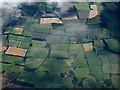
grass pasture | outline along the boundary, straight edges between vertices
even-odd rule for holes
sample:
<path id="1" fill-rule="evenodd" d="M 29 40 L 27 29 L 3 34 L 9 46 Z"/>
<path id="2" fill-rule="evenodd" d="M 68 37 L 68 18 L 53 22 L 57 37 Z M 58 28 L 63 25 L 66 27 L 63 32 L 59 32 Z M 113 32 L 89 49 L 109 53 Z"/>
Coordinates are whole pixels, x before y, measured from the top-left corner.
<path id="1" fill-rule="evenodd" d="M 7 63 L 17 64 L 24 65 L 24 60 L 23 62 L 24 58 L 14 56 L 4 55 L 2 57 L 2 62 L 9 62 Z"/>
<path id="2" fill-rule="evenodd" d="M 24 41 L 25 37 L 19 36 L 17 36 L 16 40 L 19 41 Z"/>
<path id="3" fill-rule="evenodd" d="M 33 47 L 29 49 L 27 53 L 27 57 L 37 58 L 44 59 L 48 56 L 48 49 L 46 48 L 41 48 L 37 47 L 39 48 L 35 47 Z"/>
<path id="4" fill-rule="evenodd" d="M 80 26 L 81 26 L 84 24 L 85 26 L 86 20 L 87 19 L 80 19 L 76 20 L 63 20 L 63 22 L 64 26 L 68 26 L 78 24 Z M 77 27 L 77 29 L 78 29 L 78 28 Z M 81 24 L 82 24 L 82 25 L 81 25 Z"/>
<path id="5" fill-rule="evenodd" d="M 17 36 L 15 35 L 9 35 L 8 39 L 11 40 L 16 40 L 17 38 Z"/>
<path id="6" fill-rule="evenodd" d="M 18 76 L 17 80 L 23 82 L 30 82 L 31 77 L 33 73 L 33 72 L 22 71 Z"/>
<path id="7" fill-rule="evenodd" d="M 50 56 L 50 57 L 57 58 L 68 58 L 68 52 L 66 51 L 56 51 L 52 50 Z"/>
<path id="8" fill-rule="evenodd" d="M 83 49 L 82 44 L 70 44 L 69 50 L 72 51 L 81 51 L 82 53 Z"/>
<path id="9" fill-rule="evenodd" d="M 27 49 L 28 49 L 28 48 L 30 44 L 30 42 L 21 42 L 19 46 L 18 47 L 18 48 Z"/>
<path id="10" fill-rule="evenodd" d="M 98 2 L 94 2 L 93 5 L 97 5 L 98 9 L 98 11 L 108 10 L 108 8 L 103 5 L 103 4 Z"/>
<path id="11" fill-rule="evenodd" d="M 40 70 L 45 71 L 46 71 L 54 73 L 58 73 L 60 76 L 60 73 L 65 73 L 69 71 L 69 66 L 68 66 L 66 61 L 61 59 L 59 60 L 58 60 L 55 58 L 47 58 L 43 64 L 42 63 L 41 68 L 40 66 L 38 70 L 42 71 Z"/>
<path id="12" fill-rule="evenodd" d="M 72 43 L 72 46 L 74 46 L 74 48 L 72 47 L 73 48 L 69 47 L 72 49 L 76 51 L 78 51 L 78 52 L 73 62 L 73 65 L 72 66 L 74 67 L 87 66 L 87 63 L 85 59 L 84 52 L 83 48 L 81 44 L 79 45 L 80 44 L 77 45 L 78 44 L 73 45 Z M 75 46 L 76 46 L 78 47 L 76 48 Z"/>
<path id="13" fill-rule="evenodd" d="M 68 44 L 69 42 L 68 37 L 64 37 L 59 43 L 64 44 Z"/>
<path id="14" fill-rule="evenodd" d="M 83 84 L 83 88 L 84 87 L 87 88 L 85 87 L 90 88 L 100 88 L 100 85 L 99 84 L 96 80 L 94 76 L 89 75 L 89 77 L 88 75 L 86 79 L 84 79 L 82 86 Z"/>
<path id="15" fill-rule="evenodd" d="M 2 35 L 2 44 L 3 46 L 7 46 L 8 44 L 7 35 Z"/>
<path id="16" fill-rule="evenodd" d="M 58 85 L 60 78 L 61 77 L 57 74 L 53 73 L 47 73 L 41 78 L 39 83 L 37 83 L 35 87 L 38 88 L 38 87 L 45 88 L 57 88 L 59 84 Z M 37 81 L 38 81 L 38 80 L 37 79 Z"/>
<path id="17" fill-rule="evenodd" d="M 83 2 L 81 3 L 80 1 L 79 3 L 75 3 L 73 4 L 77 10 L 90 10 L 89 5 L 87 2 Z"/>
<path id="18" fill-rule="evenodd" d="M 16 41 L 11 41 L 13 42 L 9 42 L 9 46 L 12 47 L 17 47 L 19 44 L 20 43 L 22 42 Z"/>
<path id="19" fill-rule="evenodd" d="M 70 43 L 73 44 L 77 43 L 77 38 L 73 37 L 70 37 Z"/>
<path id="20" fill-rule="evenodd" d="M 46 73 L 42 71 L 38 72 L 39 71 L 35 71 L 31 73 L 33 74 L 31 76 L 27 75 L 32 78 L 30 78 L 30 83 L 33 83 L 35 86 L 36 87 L 40 86 L 39 85 L 42 78 L 43 77 L 44 77 Z M 38 86 L 37 86 L 37 85 L 38 85 Z"/>
<path id="21" fill-rule="evenodd" d="M 82 44 L 70 44 L 69 49 L 69 58 L 74 60 L 80 51 L 82 52 L 83 48 L 82 49 Z M 83 55 L 83 53 L 81 54 Z M 83 57 L 85 56 L 81 56 Z M 76 62 L 76 61 L 75 60 L 75 62 Z"/>
<path id="22" fill-rule="evenodd" d="M 104 74 L 109 73 L 110 73 L 110 65 L 108 64 L 103 64 L 102 69 Z"/>
<path id="23" fill-rule="evenodd" d="M 117 40 L 113 39 L 107 39 L 105 40 L 108 46 L 109 50 L 113 51 L 114 52 L 119 53 L 120 52 L 119 47 L 119 42 Z M 114 44 L 111 44 L 112 43 Z"/>
<path id="24" fill-rule="evenodd" d="M 74 60 L 72 67 L 73 66 L 74 67 L 87 66 L 88 66 L 86 61 L 84 57 L 84 53 L 81 52 L 80 51 Z"/>
<path id="25" fill-rule="evenodd" d="M 53 35 L 49 35 L 47 38 L 47 42 L 52 45 L 52 44 L 56 44 L 60 42 L 63 38 L 64 37 Z"/>
<path id="26" fill-rule="evenodd" d="M 9 39 L 8 37 L 9 40 L 20 41 L 30 42 L 32 39 L 31 37 L 26 37 L 13 35 L 9 35 Z"/>
<path id="27" fill-rule="evenodd" d="M 102 38 L 105 38 L 103 39 L 107 38 L 111 38 L 110 35 L 110 33 L 108 29 L 103 28 Z"/>
<path id="28" fill-rule="evenodd" d="M 32 36 L 32 34 L 30 30 L 24 30 L 23 33 L 24 36 Z"/>
<path id="29" fill-rule="evenodd" d="M 100 66 L 95 66 L 97 65 L 93 66 L 90 66 L 90 68 L 92 75 L 96 77 L 97 80 L 103 80 L 104 78 L 104 76 L 102 72 L 102 67 Z"/>
<path id="30" fill-rule="evenodd" d="M 62 79 L 63 85 L 60 86 L 66 86 L 68 88 L 74 88 L 74 84 L 72 82 L 73 78 L 69 77 L 66 77 Z"/>
<path id="31" fill-rule="evenodd" d="M 48 3 L 45 11 L 48 12 L 53 12 L 55 5 L 54 4 L 50 5 Z"/>
<path id="32" fill-rule="evenodd" d="M 101 61 L 100 60 L 97 56 L 94 51 L 88 51 L 90 52 L 85 52 L 89 66 L 93 66 L 91 67 L 95 66 L 93 67 L 97 66 L 100 66 L 101 65 Z"/>
<path id="33" fill-rule="evenodd" d="M 83 67 L 79 68 L 76 68 L 74 72 L 75 72 L 75 76 L 79 79 L 86 77 L 89 75 L 89 68 L 87 67 Z"/>
<path id="34" fill-rule="evenodd" d="M 30 41 L 33 39 L 30 37 L 26 37 L 13 35 L 9 35 L 9 46 L 12 47 L 16 47 L 24 49 L 28 49 L 28 48 L 30 44 Z"/>
<path id="35" fill-rule="evenodd" d="M 46 40 L 48 36 L 48 34 L 38 33 L 32 33 L 32 37 L 33 39 L 37 39 Z"/>
<path id="36" fill-rule="evenodd" d="M 104 51 L 104 53 L 103 51 L 101 55 L 99 55 L 99 57 L 101 60 L 103 64 L 102 69 L 104 74 L 105 73 L 114 73 L 112 74 L 117 73 L 118 73 L 118 55 L 110 52 Z"/>
<path id="37" fill-rule="evenodd" d="M 111 79 L 112 81 L 113 86 L 116 88 L 120 87 L 118 86 L 119 84 L 118 85 L 119 81 L 119 77 L 116 75 L 112 75 Z"/>
<path id="38" fill-rule="evenodd" d="M 11 64 L 6 64 L 2 63 L 2 70 L 5 71 L 17 73 L 19 73 L 23 71 L 24 67 Z"/>
<path id="39" fill-rule="evenodd" d="M 35 69 L 41 65 L 44 60 L 45 59 L 35 58 L 30 58 L 26 59 L 25 65 L 26 67 L 31 69 Z"/>
<path id="40" fill-rule="evenodd" d="M 56 51 L 68 51 L 68 47 L 69 49 L 68 44 L 53 44 L 55 45 L 51 45 L 51 50 Z"/>
<path id="41" fill-rule="evenodd" d="M 31 26 L 32 30 L 30 31 L 34 31 L 33 30 L 37 32 L 40 32 L 37 30 L 43 30 L 41 31 L 46 30 L 51 30 L 52 26 L 51 24 L 34 24 Z"/>
<path id="42" fill-rule="evenodd" d="M 13 30 L 9 33 L 18 34 L 22 34 L 23 30 L 23 28 L 21 28 L 15 27 L 17 28 L 13 28 Z"/>
<path id="43" fill-rule="evenodd" d="M 94 48 L 97 50 L 103 50 L 105 46 L 102 40 L 94 40 Z"/>
<path id="44" fill-rule="evenodd" d="M 27 88 L 29 87 L 38 89 L 41 88 L 72 88 L 115 88 L 119 87 L 118 79 L 120 72 L 118 72 L 119 66 L 119 62 L 118 57 L 120 50 L 119 51 L 118 29 L 117 25 L 119 20 L 117 18 L 117 13 L 118 3 L 116 2 L 106 3 L 108 2 L 81 2 L 59 3 L 54 2 L 56 4 L 51 3 L 49 4 L 45 2 L 37 2 L 39 3 L 26 4 L 22 4 L 22 8 L 20 7 L 22 14 L 18 19 L 12 20 L 12 18 L 9 19 L 8 22 L 3 23 L 3 31 L 1 32 L 2 36 L 1 37 L 2 41 L 0 47 L 0 51 L 1 55 L 0 60 L 0 64 L 3 68 L 0 68 L 0 72 L 3 77 L 3 83 L 5 78 L 12 79 L 11 83 L 5 81 L 5 88 L 12 87 L 19 87 Z M 62 3 L 63 7 L 60 7 Z"/>
<path id="45" fill-rule="evenodd" d="M 46 44 L 46 42 L 44 41 L 40 41 L 32 40 L 32 46 L 34 47 L 38 47 L 45 48 Z"/>

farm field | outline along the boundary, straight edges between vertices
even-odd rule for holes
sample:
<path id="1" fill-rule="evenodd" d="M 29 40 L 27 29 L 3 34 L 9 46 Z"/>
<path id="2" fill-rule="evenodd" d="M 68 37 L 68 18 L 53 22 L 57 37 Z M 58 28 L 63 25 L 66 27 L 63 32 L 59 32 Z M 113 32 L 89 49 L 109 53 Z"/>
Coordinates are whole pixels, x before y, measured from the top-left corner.
<path id="1" fill-rule="evenodd" d="M 30 18 L 29 23 L 27 23 L 27 15 L 25 18 L 26 22 L 22 23 L 18 18 L 16 25 L 4 25 L 2 33 L 2 46 L 0 46 L 0 52 L 2 55 L 2 60 L 0 60 L 0 65 L 2 65 L 2 69 L 1 73 L 3 78 L 3 88 L 15 87 L 22 88 L 120 88 L 119 84 L 118 82 L 120 78 L 119 65 L 119 60 L 118 56 L 120 53 L 118 29 L 117 26 L 112 21 L 117 24 L 118 20 L 116 16 L 112 12 L 112 7 L 109 8 L 110 3 L 96 2 L 89 3 L 87 2 L 77 2 L 65 4 L 69 7 L 65 13 L 59 9 L 62 9 L 55 4 L 50 4 L 43 2 L 38 3 L 36 2 L 35 6 L 30 7 L 38 7 L 32 11 L 29 11 L 30 6 L 26 6 L 23 9 L 24 13 L 29 16 L 31 14 Z M 114 9 L 118 10 L 117 4 L 112 4 Z M 58 15 L 60 11 L 62 14 Z M 25 11 L 27 7 L 28 11 Z M 39 11 L 34 12 L 38 9 Z M 24 15 L 20 17 L 21 19 Z"/>

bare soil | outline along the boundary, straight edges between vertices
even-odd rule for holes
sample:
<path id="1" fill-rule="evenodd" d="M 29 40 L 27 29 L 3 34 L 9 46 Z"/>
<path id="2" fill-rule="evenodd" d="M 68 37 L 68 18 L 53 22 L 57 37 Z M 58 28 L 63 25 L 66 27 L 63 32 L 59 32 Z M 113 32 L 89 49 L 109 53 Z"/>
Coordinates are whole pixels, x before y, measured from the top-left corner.
<path id="1" fill-rule="evenodd" d="M 78 11 L 79 18 L 88 18 L 90 13 L 90 11 L 80 11 L 82 10 Z"/>
<path id="2" fill-rule="evenodd" d="M 93 50 L 93 46 L 92 43 L 86 43 L 84 44 L 83 45 L 84 51 L 87 52 Z"/>
<path id="3" fill-rule="evenodd" d="M 41 18 L 40 23 L 41 24 L 49 24 L 54 23 L 58 23 L 62 24 L 62 21 L 58 18 Z"/>
<path id="4" fill-rule="evenodd" d="M 25 57 L 25 52 L 26 54 L 27 49 L 23 49 L 15 47 L 9 47 L 7 51 L 4 53 L 7 54 L 16 55 Z"/>
<path id="5" fill-rule="evenodd" d="M 97 6 L 98 5 L 91 5 L 91 7 L 90 5 L 91 9 L 94 9 L 90 11 L 89 19 L 90 18 L 92 18 L 98 15 Z"/>

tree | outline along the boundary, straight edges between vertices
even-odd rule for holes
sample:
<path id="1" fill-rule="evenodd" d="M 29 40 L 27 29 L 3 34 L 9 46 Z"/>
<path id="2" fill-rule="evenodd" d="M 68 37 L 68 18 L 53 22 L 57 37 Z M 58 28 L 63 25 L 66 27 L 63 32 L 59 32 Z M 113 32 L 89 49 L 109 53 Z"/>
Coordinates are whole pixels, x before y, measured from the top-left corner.
<path id="1" fill-rule="evenodd" d="M 75 87 L 78 81 L 78 80 L 75 76 L 72 81 L 72 83 L 74 84 L 74 88 Z"/>

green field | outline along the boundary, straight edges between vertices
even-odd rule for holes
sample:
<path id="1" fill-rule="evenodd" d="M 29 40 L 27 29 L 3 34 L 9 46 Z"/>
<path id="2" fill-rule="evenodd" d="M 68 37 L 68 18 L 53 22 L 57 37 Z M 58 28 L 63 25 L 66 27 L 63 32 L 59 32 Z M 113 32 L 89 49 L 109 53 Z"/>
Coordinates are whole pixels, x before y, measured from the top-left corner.
<path id="1" fill-rule="evenodd" d="M 114 52 L 119 53 L 120 52 L 119 48 L 119 44 L 117 40 L 113 39 L 107 39 L 109 40 L 105 40 L 108 46 L 109 50 L 113 51 Z M 115 44 L 110 44 L 113 43 Z"/>
<path id="2" fill-rule="evenodd" d="M 2 71 L 0 72 L 5 79 L 9 79 L 10 82 L 5 80 L 5 88 L 13 87 L 32 88 L 40 89 L 44 88 L 65 89 L 73 88 L 77 89 L 88 88 L 98 88 L 102 89 L 106 88 L 110 88 L 114 89 L 119 87 L 119 77 L 120 72 L 118 72 L 119 64 L 118 56 L 120 52 L 119 48 L 119 34 L 118 36 L 119 31 L 117 26 L 117 22 L 120 22 L 116 15 L 115 16 L 117 9 L 115 8 L 119 6 L 113 2 L 109 3 L 105 2 L 87 2 L 55 3 L 37 2 L 31 3 L 25 3 L 21 4 L 20 10 L 22 14 L 17 20 L 10 20 L 3 25 L 2 38 L 2 44 L 0 48 L 1 57 L 0 58 L 0 65 L 2 65 Z M 40 23 L 41 18 L 56 18 L 60 19 L 62 23 L 56 23 L 57 21 L 53 23 L 45 24 Z M 5 54 L 9 47 L 16 47 L 15 52 L 22 54 L 21 52 L 23 51 L 25 55 L 24 57 L 10 54 Z M 98 15 L 92 18 L 88 18 L 87 13 L 89 16 L 90 12 L 93 14 L 91 10 L 90 5 L 97 5 L 97 11 Z M 79 15 L 79 13 L 84 16 L 81 18 Z M 73 19 L 76 13 L 77 18 Z M 63 19 L 64 15 L 68 20 Z M 113 8 L 113 11 L 108 8 Z"/>
<path id="3" fill-rule="evenodd" d="M 89 5 L 87 2 L 84 2 L 80 3 L 74 3 L 74 7 L 75 6 L 77 10 L 90 10 Z"/>
<path id="4" fill-rule="evenodd" d="M 23 58 L 19 57 L 11 56 L 7 55 L 3 55 L 2 58 L 3 63 L 4 62 L 8 62 L 13 64 L 17 64 L 24 65 L 24 63 Z"/>
<path id="5" fill-rule="evenodd" d="M 24 67 L 15 65 L 13 64 L 6 64 L 2 63 L 2 70 L 5 71 L 17 73 L 19 73 L 23 71 Z"/>

